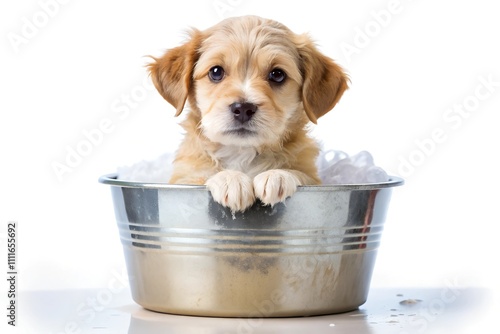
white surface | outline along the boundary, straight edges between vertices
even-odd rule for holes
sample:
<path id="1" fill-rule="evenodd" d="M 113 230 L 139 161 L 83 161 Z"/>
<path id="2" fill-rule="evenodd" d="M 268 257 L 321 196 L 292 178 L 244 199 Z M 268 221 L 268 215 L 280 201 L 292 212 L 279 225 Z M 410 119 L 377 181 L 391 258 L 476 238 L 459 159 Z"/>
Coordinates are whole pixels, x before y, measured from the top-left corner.
<path id="1" fill-rule="evenodd" d="M 145 74 L 146 54 L 160 55 L 164 50 L 178 45 L 183 38 L 182 32 L 189 26 L 205 28 L 230 15 L 255 14 L 279 20 L 297 32 L 309 32 L 319 44 L 322 51 L 337 60 L 350 73 L 352 85 L 336 108 L 319 121 L 314 133 L 329 146 L 353 154 L 365 149 L 372 153 L 376 163 L 394 174 L 402 172 L 408 183 L 394 192 L 372 282 L 374 287 L 407 286 L 439 286 L 452 279 L 464 286 L 494 286 L 500 279 L 490 261 L 498 251 L 498 161 L 495 150 L 500 140 L 500 80 L 498 32 L 500 28 L 497 5 L 491 0 L 460 1 L 400 0 L 333 1 L 326 6 L 324 1 L 213 0 L 185 1 L 62 1 L 45 15 L 41 3 L 55 2 L 51 0 L 1 1 L 0 8 L 1 49 L 0 76 L 0 143 L 2 156 L 0 198 L 0 253 L 4 254 L 6 246 L 5 224 L 12 219 L 19 224 L 19 289 L 30 290 L 94 288 L 105 286 L 116 271 L 120 272 L 124 264 L 108 188 L 97 183 L 99 175 L 114 171 L 118 166 L 156 157 L 177 147 L 181 131 L 173 117 L 174 111 L 152 88 Z M 72 159 L 73 167 L 59 178 L 53 170 L 53 163 L 65 163 L 70 151 L 79 148 L 87 152 L 80 160 Z M 31 31 L 24 44 L 13 47 L 8 36 L 23 34 L 23 26 L 36 19 L 40 27 Z M 6 294 L 5 280 L 0 281 L 0 295 Z M 457 113 L 468 102 L 472 112 Z M 412 158 L 414 165 L 408 167 L 400 161 Z M 347 44 L 356 48 L 356 53 L 346 53 Z M 223 13 L 214 6 L 221 3 L 227 5 Z M 371 35 L 363 38 L 360 32 L 368 29 Z M 381 15 L 389 10 L 393 13 L 384 20 Z M 484 86 L 489 77 L 495 83 Z"/>
<path id="2" fill-rule="evenodd" d="M 128 289 L 116 294 L 106 294 L 106 289 L 94 290 L 44 291 L 23 293 L 20 302 L 23 310 L 19 317 L 19 325 L 14 333 L 77 333 L 110 334 L 119 333 L 140 334 L 147 333 L 198 334 L 253 333 L 257 334 L 272 333 L 291 333 L 344 334 L 348 333 L 367 334 L 451 333 L 458 334 L 487 333 L 486 326 L 495 319 L 492 307 L 493 299 L 489 291 L 474 289 L 462 290 L 450 286 L 437 289 L 375 289 L 371 291 L 367 302 L 357 310 L 342 314 L 300 318 L 264 319 L 235 319 L 191 317 L 163 314 L 147 311 L 133 302 L 128 294 Z"/>

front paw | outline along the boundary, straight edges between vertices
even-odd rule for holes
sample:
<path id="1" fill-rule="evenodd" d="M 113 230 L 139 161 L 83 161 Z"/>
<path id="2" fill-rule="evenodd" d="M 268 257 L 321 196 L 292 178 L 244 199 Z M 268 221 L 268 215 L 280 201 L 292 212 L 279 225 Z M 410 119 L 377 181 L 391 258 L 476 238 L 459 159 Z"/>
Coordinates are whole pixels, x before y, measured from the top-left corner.
<path id="1" fill-rule="evenodd" d="M 254 185 L 255 196 L 259 198 L 264 204 L 273 206 L 276 203 L 285 201 L 286 198 L 292 195 L 296 192 L 298 186 L 301 184 L 297 176 L 290 172 L 285 170 L 276 169 L 274 170 L 270 170 L 257 175 L 254 179 L 253 183 Z"/>
<path id="2" fill-rule="evenodd" d="M 255 201 L 255 197 L 251 178 L 242 172 L 226 170 L 218 173 L 209 178 L 206 182 L 206 185 L 210 191 L 214 200 L 220 204 L 231 209 L 232 212 L 243 211 L 252 205 Z"/>

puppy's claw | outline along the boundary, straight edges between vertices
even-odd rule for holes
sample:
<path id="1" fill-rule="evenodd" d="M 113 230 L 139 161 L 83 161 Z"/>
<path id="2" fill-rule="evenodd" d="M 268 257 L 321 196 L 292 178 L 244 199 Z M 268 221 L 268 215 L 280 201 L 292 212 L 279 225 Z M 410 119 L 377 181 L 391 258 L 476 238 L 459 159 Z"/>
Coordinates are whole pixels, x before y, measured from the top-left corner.
<path id="1" fill-rule="evenodd" d="M 255 177 L 253 182 L 255 194 L 255 196 L 261 200 L 264 204 L 273 206 L 277 203 L 282 202 L 296 192 L 298 186 L 301 184 L 298 178 L 292 173 L 285 170 L 280 170 L 276 169 L 267 171 L 260 174 Z"/>
<path id="2" fill-rule="evenodd" d="M 242 172 L 226 170 L 218 173 L 209 178 L 206 182 L 206 185 L 211 192 L 213 199 L 220 204 L 231 209 L 232 213 L 243 211 L 252 205 L 255 201 L 255 197 L 251 178 Z"/>

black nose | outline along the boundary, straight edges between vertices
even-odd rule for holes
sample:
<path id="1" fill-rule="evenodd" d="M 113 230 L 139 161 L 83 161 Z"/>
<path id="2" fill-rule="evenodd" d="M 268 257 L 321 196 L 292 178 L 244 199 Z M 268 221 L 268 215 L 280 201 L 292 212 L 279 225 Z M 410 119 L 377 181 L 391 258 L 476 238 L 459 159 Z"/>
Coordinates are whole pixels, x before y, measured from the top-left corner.
<path id="1" fill-rule="evenodd" d="M 254 104 L 245 102 L 243 103 L 234 103 L 230 105 L 231 112 L 234 114 L 234 118 L 241 123 L 244 123 L 249 121 L 255 113 L 257 110 L 257 106 Z"/>

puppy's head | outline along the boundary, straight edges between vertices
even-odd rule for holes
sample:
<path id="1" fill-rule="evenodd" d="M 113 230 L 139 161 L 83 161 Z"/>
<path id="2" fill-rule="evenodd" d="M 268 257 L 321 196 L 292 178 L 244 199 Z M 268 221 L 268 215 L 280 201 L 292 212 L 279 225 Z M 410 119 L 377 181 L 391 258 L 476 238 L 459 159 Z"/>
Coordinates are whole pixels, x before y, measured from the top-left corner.
<path id="1" fill-rule="evenodd" d="M 227 19 L 204 31 L 192 30 L 188 43 L 168 51 L 165 55 L 148 66 L 154 83 L 161 95 L 177 109 L 177 116 L 181 113 L 188 98 L 192 109 L 200 113 L 200 126 L 204 135 L 212 141 L 227 145 L 247 146 L 278 145 L 287 134 L 306 124 L 308 118 L 313 122 L 333 108 L 347 88 L 347 77 L 339 66 L 318 51 L 308 36 L 295 34 L 278 22 L 253 16 Z"/>

